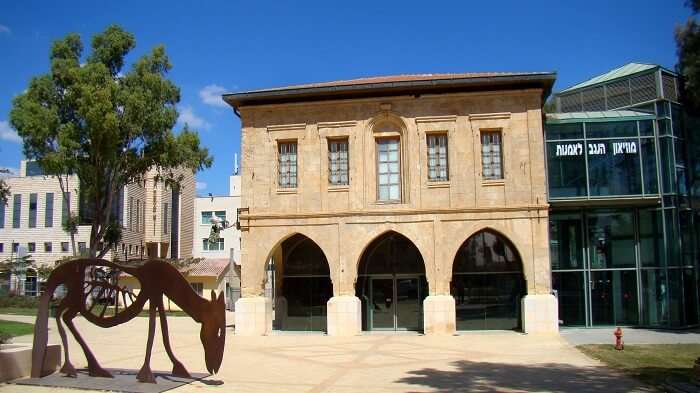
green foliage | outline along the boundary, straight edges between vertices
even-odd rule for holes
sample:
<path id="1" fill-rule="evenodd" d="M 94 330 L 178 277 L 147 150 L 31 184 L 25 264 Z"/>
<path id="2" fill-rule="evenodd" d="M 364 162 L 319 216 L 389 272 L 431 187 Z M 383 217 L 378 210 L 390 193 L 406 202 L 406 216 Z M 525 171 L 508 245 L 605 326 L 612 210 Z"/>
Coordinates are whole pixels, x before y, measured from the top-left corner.
<path id="1" fill-rule="evenodd" d="M 700 114 L 700 26 L 694 17 L 690 17 L 683 26 L 677 26 L 675 31 L 678 59 L 677 69 L 683 78 L 684 85 L 682 90 L 685 109 L 695 115 Z M 700 0 L 692 0 L 685 3 L 690 7 L 696 14 L 700 8 Z"/>
<path id="2" fill-rule="evenodd" d="M 66 219 L 62 221 L 62 227 L 65 232 L 71 234 L 75 234 L 78 232 L 79 218 L 77 215 L 71 212 L 67 218 L 66 216 Z"/>
<path id="3" fill-rule="evenodd" d="M 0 203 L 2 203 L 7 204 L 11 193 L 9 185 L 3 180 L 5 179 L 0 179 Z M 1 168 L 0 170 L 0 174 L 7 174 L 11 172 L 7 169 Z"/>
<path id="4" fill-rule="evenodd" d="M 121 186 L 143 180 L 149 168 L 156 168 L 164 179 L 177 184 L 181 179 L 176 174 L 176 169 L 185 168 L 195 171 L 211 166 L 212 160 L 207 149 L 200 146 L 198 134 L 187 126 L 177 134 L 173 132 L 178 116 L 176 105 L 180 99 L 180 90 L 165 76 L 172 66 L 163 46 L 157 46 L 147 54 L 136 60 L 128 71 L 124 73 L 125 57 L 136 47 L 135 37 L 114 24 L 92 38 L 90 56 L 83 57 L 83 44 L 78 34 L 70 34 L 54 43 L 50 52 L 50 73 L 32 78 L 26 91 L 14 98 L 9 120 L 23 140 L 23 152 L 28 159 L 36 160 L 48 175 L 76 174 L 80 182 L 81 192 L 89 211 L 94 212 L 90 238 L 90 255 L 96 257 L 98 244 L 104 241 L 102 255 L 119 240 L 120 234 L 112 228 L 111 206 L 113 197 Z"/>
<path id="5" fill-rule="evenodd" d="M 30 296 L 6 295 L 8 296 L 0 296 L 0 308 L 15 308 L 30 309 L 34 309 L 38 308 L 39 304 L 39 298 Z"/>

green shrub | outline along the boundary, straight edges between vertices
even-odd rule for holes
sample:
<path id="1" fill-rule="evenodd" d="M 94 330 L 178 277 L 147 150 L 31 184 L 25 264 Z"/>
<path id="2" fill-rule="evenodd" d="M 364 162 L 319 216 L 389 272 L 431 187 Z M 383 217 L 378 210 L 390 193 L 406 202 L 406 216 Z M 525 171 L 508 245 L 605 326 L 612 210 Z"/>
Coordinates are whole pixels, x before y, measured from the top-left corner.
<path id="1" fill-rule="evenodd" d="M 0 344 L 4 344 L 9 342 L 12 336 L 11 334 L 4 332 L 0 332 Z"/>
<path id="2" fill-rule="evenodd" d="M 15 308 L 38 308 L 39 304 L 39 298 L 37 297 L 24 296 L 10 295 L 2 295 L 0 298 L 0 308 L 12 307 Z"/>

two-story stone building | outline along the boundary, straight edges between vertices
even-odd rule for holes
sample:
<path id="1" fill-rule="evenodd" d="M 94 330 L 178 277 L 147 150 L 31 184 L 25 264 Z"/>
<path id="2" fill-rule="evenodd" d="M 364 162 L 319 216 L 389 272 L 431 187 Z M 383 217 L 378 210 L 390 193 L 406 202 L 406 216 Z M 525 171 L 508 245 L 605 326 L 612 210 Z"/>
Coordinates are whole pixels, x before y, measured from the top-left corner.
<path id="1" fill-rule="evenodd" d="M 242 121 L 242 211 L 239 217 L 242 234 L 242 297 L 236 304 L 236 334 L 261 335 L 274 330 L 324 330 L 330 335 L 352 335 L 364 330 L 420 330 L 427 334 L 452 333 L 456 330 L 519 328 L 526 332 L 552 332 L 558 329 L 556 298 L 551 293 L 542 106 L 556 78 L 554 73 L 471 73 L 380 77 L 241 92 L 223 95 Z M 274 301 L 265 296 L 265 285 L 273 287 Z"/>

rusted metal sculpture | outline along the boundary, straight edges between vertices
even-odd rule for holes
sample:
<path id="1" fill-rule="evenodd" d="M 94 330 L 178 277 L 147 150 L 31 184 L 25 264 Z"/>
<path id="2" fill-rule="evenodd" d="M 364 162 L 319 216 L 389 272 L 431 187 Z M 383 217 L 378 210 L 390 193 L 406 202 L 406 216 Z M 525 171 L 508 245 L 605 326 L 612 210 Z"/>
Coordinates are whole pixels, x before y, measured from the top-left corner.
<path id="1" fill-rule="evenodd" d="M 200 338 L 204 348 L 206 366 L 209 373 L 217 373 L 221 364 L 225 343 L 225 302 L 223 293 L 216 297 L 213 290 L 209 301 L 199 296 L 175 267 L 166 261 L 150 260 L 139 266 L 125 266 L 99 259 L 75 259 L 58 267 L 51 274 L 46 283 L 46 291 L 42 294 L 35 326 L 31 377 L 41 377 L 48 336 L 49 305 L 55 290 L 62 285 L 66 293 L 57 306 L 55 316 L 65 353 L 65 362 L 60 371 L 68 376 L 76 377 L 77 373 L 70 361 L 66 334 L 61 321 L 65 323 L 84 351 L 88 364 L 89 375 L 97 377 L 113 377 L 110 373 L 101 367 L 74 325 L 73 320 L 78 313 L 99 327 L 107 328 L 122 324 L 134 318 L 143 310 L 145 303 L 149 302 L 149 327 L 145 361 L 137 376 L 138 381 L 156 383 L 150 367 L 150 361 L 155 332 L 156 314 L 159 315 L 165 349 L 173 365 L 172 375 L 190 378 L 190 374 L 174 355 L 170 346 L 167 321 L 163 304 L 163 295 L 165 295 L 196 321 L 202 324 Z M 140 282 L 141 290 L 136 296 L 126 288 L 118 286 L 118 276 L 123 272 L 132 275 Z M 120 297 L 123 303 L 120 310 Z"/>

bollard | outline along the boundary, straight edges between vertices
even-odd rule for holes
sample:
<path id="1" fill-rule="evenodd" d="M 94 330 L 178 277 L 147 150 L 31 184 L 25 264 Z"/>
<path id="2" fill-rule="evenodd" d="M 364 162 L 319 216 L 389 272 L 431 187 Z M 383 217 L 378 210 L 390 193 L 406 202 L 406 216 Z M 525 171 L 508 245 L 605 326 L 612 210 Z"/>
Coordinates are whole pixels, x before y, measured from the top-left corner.
<path id="1" fill-rule="evenodd" d="M 617 328 L 614 332 L 614 336 L 616 337 L 615 349 L 618 350 L 623 350 L 624 348 L 624 343 L 622 339 L 623 334 L 621 329 L 622 328 L 618 327 Z"/>

